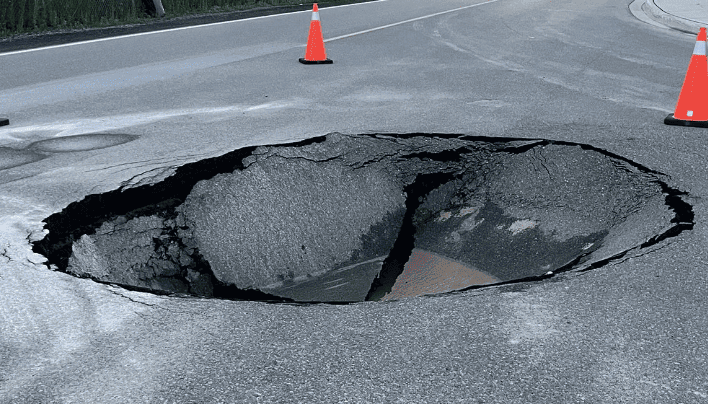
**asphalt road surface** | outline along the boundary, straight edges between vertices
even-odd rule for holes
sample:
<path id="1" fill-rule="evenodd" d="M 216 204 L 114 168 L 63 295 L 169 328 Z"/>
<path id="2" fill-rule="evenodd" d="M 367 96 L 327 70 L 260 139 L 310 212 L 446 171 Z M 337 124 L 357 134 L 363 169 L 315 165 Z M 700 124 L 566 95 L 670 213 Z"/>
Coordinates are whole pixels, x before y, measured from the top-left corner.
<path id="1" fill-rule="evenodd" d="M 319 10 L 331 65 L 302 66 L 310 11 L 19 53 L 0 54 L 0 116 L 10 117 L 11 125 L 0 128 L 2 169 L 0 173 L 0 402 L 7 403 L 372 403 L 700 403 L 708 401 L 707 211 L 708 151 L 705 129 L 664 126 L 662 119 L 674 109 L 696 36 L 656 28 L 631 16 L 628 1 L 592 0 L 389 0 Z M 41 220 L 82 197 L 173 172 L 174 167 L 246 146 L 299 140 L 336 131 L 344 133 L 448 132 L 490 137 L 539 138 L 588 144 L 667 175 L 667 184 L 682 191 L 695 212 L 695 228 L 589 271 L 560 275 L 544 281 L 485 288 L 457 294 L 345 305 L 289 305 L 159 296 L 120 289 L 49 270 L 28 243 L 43 237 Z M 39 154 L 29 145 L 51 137 L 103 133 L 137 136 L 135 140 L 116 145 L 75 141 Z"/>

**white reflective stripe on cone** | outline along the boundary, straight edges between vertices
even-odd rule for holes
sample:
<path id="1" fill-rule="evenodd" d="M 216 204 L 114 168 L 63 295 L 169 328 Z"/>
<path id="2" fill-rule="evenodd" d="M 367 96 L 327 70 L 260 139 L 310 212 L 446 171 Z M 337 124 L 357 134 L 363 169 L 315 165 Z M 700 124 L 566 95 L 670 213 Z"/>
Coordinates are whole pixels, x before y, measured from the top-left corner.
<path id="1" fill-rule="evenodd" d="M 697 41 L 694 48 L 693 55 L 706 55 L 706 42 L 702 41 Z"/>
<path id="2" fill-rule="evenodd" d="M 318 21 L 320 20 L 319 15 L 319 13 L 317 12 L 313 12 L 312 21 Z"/>

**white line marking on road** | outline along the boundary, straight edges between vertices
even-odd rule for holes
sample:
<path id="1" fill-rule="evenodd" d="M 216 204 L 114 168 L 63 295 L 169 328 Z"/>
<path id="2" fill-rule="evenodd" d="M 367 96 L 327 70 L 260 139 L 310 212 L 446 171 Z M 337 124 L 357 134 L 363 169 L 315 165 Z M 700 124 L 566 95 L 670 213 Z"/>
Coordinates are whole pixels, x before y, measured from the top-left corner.
<path id="1" fill-rule="evenodd" d="M 9 52 L 5 53 L 0 53 L 0 56 L 6 56 L 32 52 L 38 51 L 55 49 L 72 46 L 127 38 L 154 34 L 167 32 L 171 32 L 196 28 L 206 27 L 254 20 L 300 13 L 311 13 L 312 9 L 294 12 L 275 14 L 221 22 L 197 25 L 169 29 L 123 35 L 119 36 L 96 39 L 63 44 Z M 322 8 L 324 10 L 373 3 L 389 1 L 387 0 L 373 0 L 366 2 L 342 5 Z"/>
<path id="2" fill-rule="evenodd" d="M 436 13 L 411 19 L 374 28 L 357 32 L 336 37 L 325 40 L 323 42 L 327 42 L 349 37 L 370 32 L 387 28 L 403 24 L 420 20 L 449 13 L 466 9 L 486 4 L 490 4 L 499 0 L 488 0 L 488 1 L 471 5 L 459 7 L 454 9 Z"/>
<path id="3" fill-rule="evenodd" d="M 361 262 L 351 265 L 334 270 L 332 273 L 336 273 L 345 271 L 354 268 L 358 266 L 375 262 L 379 261 L 383 262 L 385 260 L 386 256 L 381 256 L 365 261 Z"/>
<path id="4" fill-rule="evenodd" d="M 295 99 L 294 100 L 276 101 L 251 106 L 237 105 L 216 107 L 164 110 L 145 113 L 107 116 L 92 118 L 76 119 L 36 125 L 18 126 L 7 126 L 0 129 L 0 140 L 22 140 L 22 133 L 43 132 L 56 132 L 50 137 L 62 137 L 113 130 L 155 122 L 171 118 L 194 115 L 209 115 L 246 113 L 253 111 L 283 109 L 303 105 L 303 100 Z"/>
<path id="5" fill-rule="evenodd" d="M 323 290 L 328 290 L 340 287 L 348 284 L 348 282 L 347 282 L 337 285 L 326 288 Z"/>

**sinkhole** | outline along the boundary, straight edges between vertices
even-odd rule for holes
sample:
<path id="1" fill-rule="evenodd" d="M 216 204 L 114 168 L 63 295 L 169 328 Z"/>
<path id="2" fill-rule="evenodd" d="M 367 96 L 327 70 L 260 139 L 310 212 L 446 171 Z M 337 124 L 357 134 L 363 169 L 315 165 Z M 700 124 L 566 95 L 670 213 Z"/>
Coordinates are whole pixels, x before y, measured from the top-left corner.
<path id="1" fill-rule="evenodd" d="M 666 185 L 663 175 L 618 156 L 587 145 L 553 141 L 438 134 L 381 134 L 349 135 L 334 133 L 296 143 L 251 147 L 179 167 L 170 177 L 143 175 L 140 181 L 110 192 L 88 196 L 45 219 L 47 237 L 34 243 L 34 251 L 47 256 L 49 265 L 73 275 L 153 293 L 280 302 L 316 302 L 341 303 L 388 300 L 450 292 L 501 284 L 545 279 L 564 271 L 594 269 L 635 249 L 648 246 L 693 227 L 693 208 L 681 198 L 682 193 Z"/>

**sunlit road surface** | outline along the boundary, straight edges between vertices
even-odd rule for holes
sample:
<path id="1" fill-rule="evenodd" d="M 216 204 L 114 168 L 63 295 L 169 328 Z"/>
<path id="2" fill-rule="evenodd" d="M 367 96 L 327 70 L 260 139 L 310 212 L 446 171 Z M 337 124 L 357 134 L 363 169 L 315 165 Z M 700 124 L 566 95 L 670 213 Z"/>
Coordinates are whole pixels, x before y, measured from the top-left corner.
<path id="1" fill-rule="evenodd" d="M 266 403 L 399 402 L 701 403 L 708 399 L 707 264 L 708 145 L 704 130 L 663 126 L 663 118 L 673 111 L 696 36 L 662 30 L 636 20 L 623 2 L 575 0 L 421 1 L 392 0 L 319 11 L 325 39 L 343 37 L 325 44 L 333 65 L 305 66 L 296 61 L 304 55 L 310 12 L 0 56 L 0 114 L 12 123 L 0 128 L 0 156 L 29 162 L 0 172 L 0 403 L 106 403 L 211 402 Z M 639 249 L 584 274 L 569 274 L 546 281 L 478 289 L 458 294 L 346 305 L 288 305 L 165 297 L 128 291 L 48 270 L 27 243 L 43 237 L 41 219 L 88 195 L 167 175 L 178 166 L 246 146 L 297 140 L 332 132 L 453 132 L 492 137 L 544 138 L 588 144 L 666 174 L 669 184 L 684 191 L 696 214 L 696 228 L 648 249 Z M 36 160 L 29 145 L 55 137 L 97 133 L 138 137 L 130 142 L 88 150 L 79 141 L 70 152 L 53 148 Z"/>

